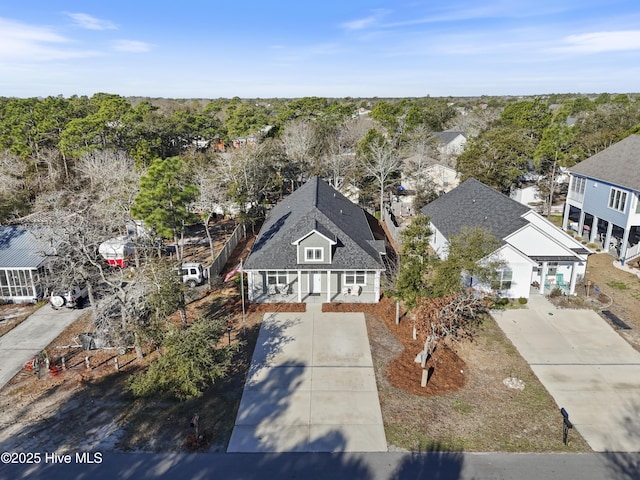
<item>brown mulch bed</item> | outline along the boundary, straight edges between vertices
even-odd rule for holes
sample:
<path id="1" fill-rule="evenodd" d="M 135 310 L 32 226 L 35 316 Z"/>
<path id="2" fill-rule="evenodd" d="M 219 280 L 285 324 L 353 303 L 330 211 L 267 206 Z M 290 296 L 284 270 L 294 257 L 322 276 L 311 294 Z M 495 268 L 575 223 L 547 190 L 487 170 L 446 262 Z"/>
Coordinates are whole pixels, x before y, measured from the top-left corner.
<path id="1" fill-rule="evenodd" d="M 402 344 L 403 350 L 392 362 L 387 370 L 387 376 L 390 383 L 394 386 L 408 393 L 426 397 L 454 392 L 462 388 L 465 384 L 465 363 L 456 353 L 446 346 L 437 348 L 427 365 L 434 367 L 426 387 L 421 387 L 422 369 L 420 364 L 415 362 L 416 354 L 422 350 L 424 343 L 423 339 L 413 340 L 412 335 L 412 328 L 410 320 L 405 316 L 405 312 L 401 311 L 401 320 L 399 324 L 395 324 L 395 316 L 396 308 L 394 298 L 384 298 L 377 304 L 338 303 L 324 304 L 322 310 L 326 312 L 361 312 L 376 315 L 383 320 L 387 328 Z"/>

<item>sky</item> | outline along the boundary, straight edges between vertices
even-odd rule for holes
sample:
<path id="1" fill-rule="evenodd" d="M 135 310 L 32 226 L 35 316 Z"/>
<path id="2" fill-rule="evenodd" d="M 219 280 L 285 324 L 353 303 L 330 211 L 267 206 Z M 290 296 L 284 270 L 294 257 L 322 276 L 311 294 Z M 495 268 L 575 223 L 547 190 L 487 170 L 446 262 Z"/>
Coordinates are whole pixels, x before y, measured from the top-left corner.
<path id="1" fill-rule="evenodd" d="M 533 95 L 553 93 L 635 93 L 640 91 L 640 2 L 636 0 L 425 0 L 293 0 L 229 0 L 225 1 L 113 0 L 33 0 L 4 2 L 0 6 L 0 96 L 15 97 L 90 95 L 101 92 L 130 96 L 181 98 L 295 98 L 305 96 L 338 97 L 394 97 L 508 95 Z"/>

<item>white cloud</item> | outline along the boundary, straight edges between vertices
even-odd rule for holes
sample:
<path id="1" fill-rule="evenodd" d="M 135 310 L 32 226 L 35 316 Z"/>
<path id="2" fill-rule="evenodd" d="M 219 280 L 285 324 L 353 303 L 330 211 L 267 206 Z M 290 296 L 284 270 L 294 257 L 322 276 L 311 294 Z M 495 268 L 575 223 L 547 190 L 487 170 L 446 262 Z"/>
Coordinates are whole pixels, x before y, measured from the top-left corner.
<path id="1" fill-rule="evenodd" d="M 640 30 L 628 30 L 625 31 L 596 32 L 576 35 L 571 35 L 563 39 L 564 45 L 556 49 L 562 51 L 590 53 L 596 53 L 616 51 L 640 50 Z"/>
<path id="2" fill-rule="evenodd" d="M 339 26 L 347 30 L 360 30 L 376 25 L 380 20 L 383 17 L 390 13 L 390 10 L 381 9 L 377 9 L 372 12 L 372 14 L 366 17 L 343 23 Z"/>
<path id="3" fill-rule="evenodd" d="M 97 55 L 96 51 L 80 50 L 65 47 L 70 43 L 69 39 L 57 33 L 53 29 L 46 27 L 26 24 L 8 19 L 0 18 L 0 60 L 17 60 L 21 62 L 47 61 L 74 58 L 83 58 Z"/>
<path id="4" fill-rule="evenodd" d="M 113 43 L 113 48 L 118 51 L 136 53 L 143 53 L 147 52 L 151 50 L 151 45 L 147 43 L 139 41 L 129 40 L 119 40 Z"/>
<path id="5" fill-rule="evenodd" d="M 117 29 L 117 26 L 113 23 L 107 20 L 99 19 L 88 14 L 82 13 L 69 13 L 67 14 L 74 22 L 74 23 L 82 28 L 92 30 L 110 30 Z"/>

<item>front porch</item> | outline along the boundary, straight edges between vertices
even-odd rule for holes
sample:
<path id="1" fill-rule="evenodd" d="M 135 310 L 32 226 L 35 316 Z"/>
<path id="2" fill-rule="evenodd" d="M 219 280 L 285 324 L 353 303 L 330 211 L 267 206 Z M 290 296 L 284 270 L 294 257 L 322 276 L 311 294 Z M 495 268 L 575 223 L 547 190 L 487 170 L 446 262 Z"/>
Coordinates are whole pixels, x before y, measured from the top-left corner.
<path id="1" fill-rule="evenodd" d="M 259 303 L 376 303 L 380 297 L 380 271 L 347 271 L 313 270 L 311 271 L 247 271 L 249 292 L 249 301 Z"/>
<path id="2" fill-rule="evenodd" d="M 618 259 L 624 264 L 627 261 L 632 260 L 640 256 L 640 225 L 629 225 L 625 227 L 590 213 L 579 207 L 568 204 L 563 221 L 563 228 L 572 232 L 584 242 L 594 245 Z"/>

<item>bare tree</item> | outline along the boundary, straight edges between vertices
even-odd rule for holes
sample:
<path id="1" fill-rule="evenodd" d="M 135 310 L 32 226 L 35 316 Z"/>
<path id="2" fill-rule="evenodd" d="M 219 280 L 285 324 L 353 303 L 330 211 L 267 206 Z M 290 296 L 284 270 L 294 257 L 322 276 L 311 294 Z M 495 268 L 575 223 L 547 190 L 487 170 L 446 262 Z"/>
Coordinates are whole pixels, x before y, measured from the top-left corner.
<path id="1" fill-rule="evenodd" d="M 372 143 L 368 146 L 363 165 L 364 170 L 366 175 L 374 178 L 378 183 L 380 190 L 380 211 L 382 212 L 384 201 L 384 192 L 388 185 L 388 178 L 398 169 L 400 162 L 395 152 L 386 140 Z"/>
<path id="2" fill-rule="evenodd" d="M 309 171 L 310 162 L 315 140 L 315 133 L 313 125 L 308 121 L 301 119 L 297 119 L 286 123 L 284 129 L 282 140 L 287 158 L 293 163 L 293 170 L 298 178 L 290 178 L 292 190 L 294 189 L 294 180 L 301 183 L 305 180 L 305 173 Z"/>
<path id="3" fill-rule="evenodd" d="M 476 327 L 481 323 L 484 314 L 488 313 L 489 304 L 482 298 L 468 293 L 436 298 L 422 298 L 418 300 L 414 315 L 414 326 L 416 334 L 425 339 L 424 348 L 419 354 L 422 367 L 425 368 L 427 361 L 433 354 L 438 345 L 447 342 L 454 342 L 474 338 Z"/>
<path id="4" fill-rule="evenodd" d="M 224 174 L 224 170 L 221 170 L 218 162 L 210 162 L 201 168 L 197 177 L 197 185 L 199 190 L 199 194 L 197 199 L 192 206 L 192 210 L 199 211 L 208 238 L 211 260 L 215 259 L 214 243 L 209 226 L 210 221 L 215 214 L 215 210 L 225 206 L 228 202 L 227 198 L 228 192 L 224 182 L 229 180 Z"/>

